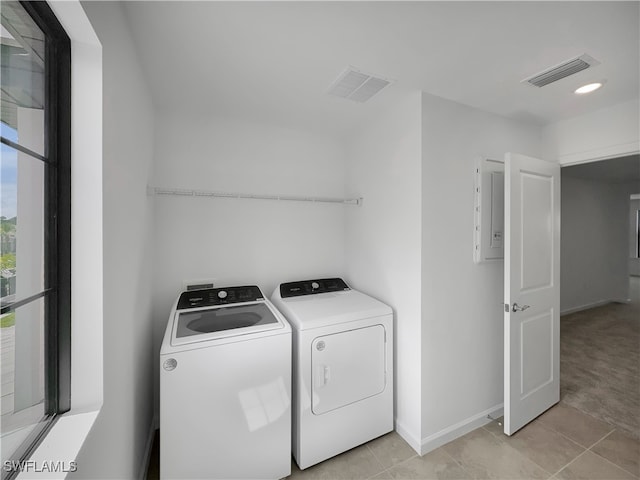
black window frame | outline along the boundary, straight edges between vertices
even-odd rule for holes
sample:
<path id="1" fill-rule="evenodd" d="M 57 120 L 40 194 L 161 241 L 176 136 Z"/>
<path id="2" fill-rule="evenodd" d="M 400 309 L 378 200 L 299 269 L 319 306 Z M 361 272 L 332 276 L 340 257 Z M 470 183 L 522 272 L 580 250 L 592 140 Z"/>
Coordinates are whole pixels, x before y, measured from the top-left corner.
<path id="1" fill-rule="evenodd" d="M 27 460 L 53 425 L 59 415 L 70 410 L 71 404 L 71 42 L 63 27 L 46 1 L 19 1 L 21 5 L 45 35 L 45 111 L 44 126 L 45 146 L 44 155 L 39 155 L 3 137 L 2 142 L 43 162 L 45 167 L 44 186 L 44 250 L 45 262 L 44 280 L 45 284 L 42 292 L 1 306 L 1 314 L 10 312 L 21 306 L 41 298 L 45 299 L 44 347 L 45 363 L 45 390 L 44 409 L 46 417 L 11 457 L 12 462 Z M 18 469 L 7 472 L 3 468 L 2 480 L 12 478 L 18 474 Z"/>
<path id="2" fill-rule="evenodd" d="M 636 257 L 640 258 L 640 210 L 639 208 L 636 212 Z"/>

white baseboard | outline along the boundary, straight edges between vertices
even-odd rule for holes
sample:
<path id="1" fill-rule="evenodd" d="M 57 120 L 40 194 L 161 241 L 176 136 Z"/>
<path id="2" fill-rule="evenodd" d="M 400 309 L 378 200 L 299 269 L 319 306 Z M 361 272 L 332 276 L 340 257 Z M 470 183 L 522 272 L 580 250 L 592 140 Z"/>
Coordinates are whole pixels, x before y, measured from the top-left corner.
<path id="1" fill-rule="evenodd" d="M 611 301 L 614 303 L 627 304 L 631 303 L 632 300 L 629 298 L 627 299 L 617 299 Z"/>
<path id="2" fill-rule="evenodd" d="M 602 306 L 617 301 L 615 300 L 602 300 L 600 301 L 583 305 L 566 309 L 565 310 L 561 310 L 560 314 L 561 316 L 586 310 Z"/>
<path id="3" fill-rule="evenodd" d="M 413 448 L 416 453 L 420 454 L 420 447 L 421 443 L 419 438 L 411 433 L 396 419 L 395 422 L 395 429 L 398 434 Z"/>
<path id="4" fill-rule="evenodd" d="M 478 428 L 491 422 L 493 418 L 497 418 L 503 415 L 503 404 L 500 404 L 466 419 L 461 421 L 423 439 L 418 450 L 420 455 L 424 455 L 429 452 Z"/>
<path id="5" fill-rule="evenodd" d="M 156 417 L 154 416 L 151 421 L 147 440 L 144 453 L 140 467 L 140 473 L 138 477 L 140 480 L 144 480 L 147 478 L 149 463 L 151 455 L 153 443 L 155 436 L 156 426 L 158 422 Z"/>

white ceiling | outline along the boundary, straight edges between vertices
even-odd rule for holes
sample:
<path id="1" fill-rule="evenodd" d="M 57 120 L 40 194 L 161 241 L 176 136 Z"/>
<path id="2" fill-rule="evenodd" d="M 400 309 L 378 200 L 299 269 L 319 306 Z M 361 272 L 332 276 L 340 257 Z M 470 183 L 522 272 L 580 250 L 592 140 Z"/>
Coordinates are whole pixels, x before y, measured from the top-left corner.
<path id="1" fill-rule="evenodd" d="M 383 110 L 407 90 L 421 90 L 497 114 L 541 125 L 640 97 L 640 2 L 397 2 L 203 2 L 167 1 L 163 2 L 124 2 L 140 59 L 157 107 L 164 110 L 210 113 L 254 118 L 341 134 L 345 134 L 375 113 Z M 327 88 L 348 65 L 397 81 L 364 105 L 326 95 Z M 602 64 L 540 89 L 520 83 L 525 78 L 586 52 Z M 574 89 L 588 82 L 607 80 L 603 89 L 582 97 L 573 94 Z"/>

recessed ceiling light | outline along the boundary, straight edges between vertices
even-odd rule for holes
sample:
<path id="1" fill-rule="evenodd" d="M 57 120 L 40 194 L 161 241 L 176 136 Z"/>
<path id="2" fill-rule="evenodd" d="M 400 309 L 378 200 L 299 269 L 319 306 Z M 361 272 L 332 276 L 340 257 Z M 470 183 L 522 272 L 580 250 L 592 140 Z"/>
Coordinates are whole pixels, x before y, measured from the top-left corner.
<path id="1" fill-rule="evenodd" d="M 594 91 L 602 87 L 604 83 L 598 82 L 597 83 L 593 83 L 585 85 L 575 90 L 575 93 L 580 95 L 582 94 L 586 94 Z"/>

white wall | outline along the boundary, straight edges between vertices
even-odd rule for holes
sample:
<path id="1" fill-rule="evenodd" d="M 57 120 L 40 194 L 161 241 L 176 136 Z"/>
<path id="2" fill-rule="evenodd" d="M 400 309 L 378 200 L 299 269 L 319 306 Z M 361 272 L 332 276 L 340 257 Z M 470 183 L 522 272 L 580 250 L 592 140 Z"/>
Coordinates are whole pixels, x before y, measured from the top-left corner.
<path id="1" fill-rule="evenodd" d="M 473 261 L 474 195 L 474 161 L 479 155 L 502 160 L 507 150 L 540 158 L 540 129 L 423 93 L 422 100 L 422 315 L 422 435 L 423 451 L 428 451 L 484 422 L 487 414 L 503 407 L 503 262 L 476 265 Z"/>
<path id="2" fill-rule="evenodd" d="M 145 460 L 145 448 L 152 423 L 153 389 L 151 323 L 150 293 L 151 285 L 151 243 L 152 203 L 145 193 L 153 156 L 153 137 L 154 119 L 151 100 L 132 46 L 132 40 L 120 5 L 115 3 L 85 2 L 83 6 L 102 44 L 103 50 L 103 171 L 104 310 L 104 402 L 102 410 L 77 459 L 78 469 L 72 478 L 131 478 L 139 476 Z M 89 294 L 94 285 L 87 284 L 83 287 Z M 74 291 L 74 298 L 82 293 Z"/>
<path id="3" fill-rule="evenodd" d="M 626 300 L 628 296 L 629 254 L 629 195 L 635 188 L 628 184 L 617 184 L 573 178 L 563 168 L 562 173 L 561 215 L 562 219 L 561 257 L 561 312 L 566 313 L 579 310 L 614 300 Z"/>
<path id="4" fill-rule="evenodd" d="M 631 275 L 640 276 L 640 259 L 638 256 L 637 245 L 638 241 L 637 230 L 637 221 L 638 223 L 637 214 L 638 210 L 640 210 L 640 199 L 636 199 L 630 200 L 629 211 L 629 274 Z M 640 188 L 638 191 L 631 194 L 636 194 L 640 193 Z"/>
<path id="5" fill-rule="evenodd" d="M 171 306 L 181 289 L 183 280 L 214 279 L 216 285 L 258 284 L 268 298 L 280 282 L 327 276 L 341 276 L 344 272 L 344 210 L 358 207 L 337 204 L 265 200 L 156 196 L 155 201 L 155 234 L 154 289 L 155 355 L 158 351 Z M 153 182 L 155 186 L 260 194 L 300 195 L 343 198 L 344 193 L 344 149 L 335 139 L 272 125 L 212 116 L 191 116 L 172 113 L 159 113 L 156 124 L 156 166 Z"/>
<path id="6" fill-rule="evenodd" d="M 421 287 L 420 253 L 421 221 L 420 94 L 416 92 L 409 95 L 391 111 L 362 129 L 348 145 L 347 166 L 347 191 L 349 195 L 364 197 L 363 206 L 347 210 L 347 281 L 355 288 L 363 291 L 390 305 L 394 309 L 395 337 L 396 429 L 415 449 L 419 450 L 421 403 L 420 381 L 421 357 L 420 335 L 421 323 L 420 291 Z"/>
<path id="7" fill-rule="evenodd" d="M 557 160 L 562 165 L 568 165 L 588 161 L 618 157 L 640 152 L 640 101 L 635 99 L 580 116 L 567 119 L 543 127 L 543 141 L 545 148 L 544 154 L 546 158 Z"/>

